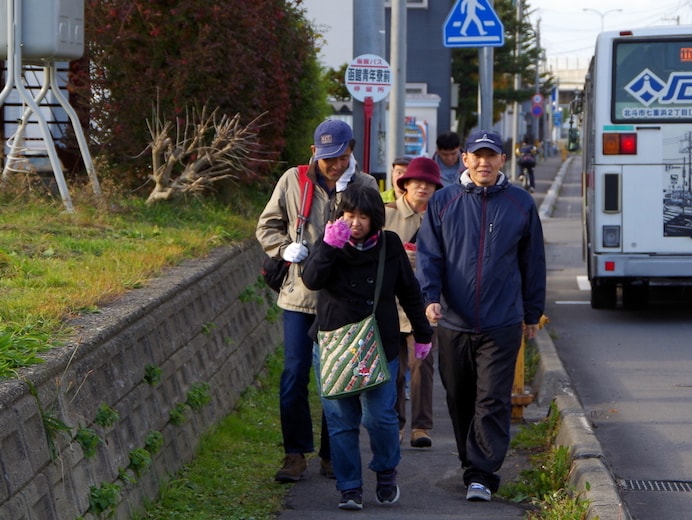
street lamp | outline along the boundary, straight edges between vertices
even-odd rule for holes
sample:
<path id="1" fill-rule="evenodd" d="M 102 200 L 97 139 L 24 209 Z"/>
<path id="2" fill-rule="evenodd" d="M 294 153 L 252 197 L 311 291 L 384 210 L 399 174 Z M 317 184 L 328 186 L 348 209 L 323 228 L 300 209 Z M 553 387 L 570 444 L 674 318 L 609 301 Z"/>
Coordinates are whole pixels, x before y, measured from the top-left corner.
<path id="1" fill-rule="evenodd" d="M 589 8 L 583 8 L 583 11 L 587 12 L 589 11 L 593 12 L 597 14 L 601 17 L 601 32 L 603 32 L 604 28 L 604 19 L 607 14 L 614 12 L 621 12 L 624 10 L 622 9 L 613 9 L 603 12 L 600 11 L 595 9 Z"/>

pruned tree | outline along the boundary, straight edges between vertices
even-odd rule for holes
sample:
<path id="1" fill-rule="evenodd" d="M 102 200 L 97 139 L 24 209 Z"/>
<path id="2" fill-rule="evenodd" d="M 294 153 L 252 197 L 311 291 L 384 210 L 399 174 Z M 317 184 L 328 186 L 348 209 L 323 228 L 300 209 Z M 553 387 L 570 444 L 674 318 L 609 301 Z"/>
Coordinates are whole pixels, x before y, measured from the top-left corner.
<path id="1" fill-rule="evenodd" d="M 231 179 L 237 181 L 245 180 L 254 175 L 249 166 L 253 160 L 257 162 L 259 122 L 260 116 L 246 125 L 241 124 L 239 113 L 232 117 L 221 113 L 219 108 L 211 110 L 205 105 L 201 110 L 193 109 L 187 110 L 185 118 L 172 121 L 163 121 L 157 109 L 151 119 L 146 121 L 151 138 L 149 145 L 152 158 L 152 172 L 151 177 L 154 182 L 154 187 L 147 200 L 147 204 L 168 200 L 185 193 L 198 193 L 212 190 L 214 183 L 224 179 Z"/>

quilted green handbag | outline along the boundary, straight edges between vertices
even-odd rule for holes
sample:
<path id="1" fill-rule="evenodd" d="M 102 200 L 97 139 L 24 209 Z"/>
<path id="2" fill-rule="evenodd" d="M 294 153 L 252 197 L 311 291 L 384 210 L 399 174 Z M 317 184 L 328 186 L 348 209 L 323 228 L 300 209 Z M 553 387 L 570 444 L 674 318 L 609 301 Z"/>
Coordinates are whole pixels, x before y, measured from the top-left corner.
<path id="1" fill-rule="evenodd" d="M 351 323 L 330 331 L 318 331 L 318 340 L 320 355 L 320 381 L 322 396 L 326 398 L 339 398 L 354 395 L 390 381 L 388 365 L 375 317 L 375 311 L 379 298 L 384 268 L 385 245 L 383 232 L 383 243 L 379 257 L 373 309 L 373 313 L 359 322 Z"/>

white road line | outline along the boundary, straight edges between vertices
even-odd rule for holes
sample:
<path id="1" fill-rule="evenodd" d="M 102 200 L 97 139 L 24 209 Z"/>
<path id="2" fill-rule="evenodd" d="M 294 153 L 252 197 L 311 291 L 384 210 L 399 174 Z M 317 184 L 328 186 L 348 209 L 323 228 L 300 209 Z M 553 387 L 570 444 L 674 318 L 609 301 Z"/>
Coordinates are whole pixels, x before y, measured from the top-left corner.
<path id="1" fill-rule="evenodd" d="M 579 288 L 579 290 L 584 291 L 590 291 L 591 289 L 590 283 L 587 276 L 585 275 L 580 275 L 576 277 L 577 279 L 577 284 Z"/>

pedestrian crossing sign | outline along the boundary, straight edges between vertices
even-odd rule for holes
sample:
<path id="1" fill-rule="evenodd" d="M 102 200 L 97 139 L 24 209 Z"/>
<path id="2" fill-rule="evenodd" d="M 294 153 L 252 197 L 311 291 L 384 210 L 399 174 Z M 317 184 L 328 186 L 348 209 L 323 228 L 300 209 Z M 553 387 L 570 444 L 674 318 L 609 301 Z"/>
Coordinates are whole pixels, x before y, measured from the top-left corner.
<path id="1" fill-rule="evenodd" d="M 488 0 L 456 0 L 444 23 L 443 30 L 443 43 L 445 47 L 482 47 L 487 46 L 498 47 L 504 45 L 504 27 Z"/>

